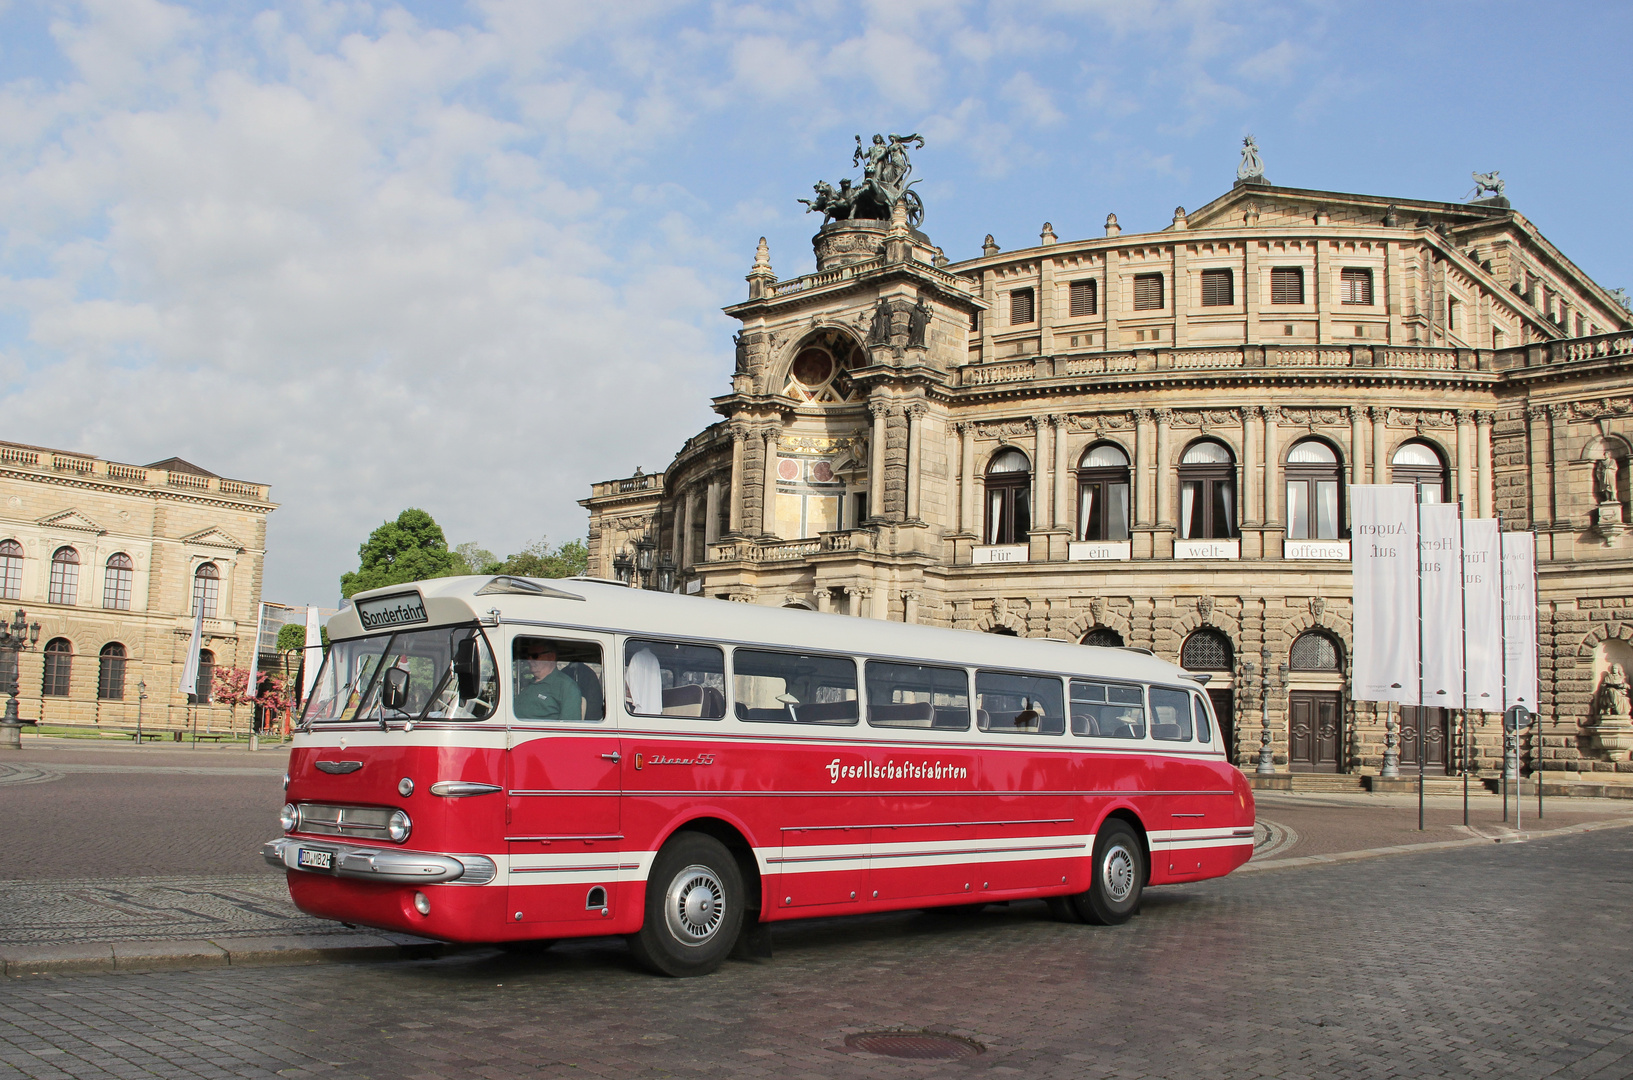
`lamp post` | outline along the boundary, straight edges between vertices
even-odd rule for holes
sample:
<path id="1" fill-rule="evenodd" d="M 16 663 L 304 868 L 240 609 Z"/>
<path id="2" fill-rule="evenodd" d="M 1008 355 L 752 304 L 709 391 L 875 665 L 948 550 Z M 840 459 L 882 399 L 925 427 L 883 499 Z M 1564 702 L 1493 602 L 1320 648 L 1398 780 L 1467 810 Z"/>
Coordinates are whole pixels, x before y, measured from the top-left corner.
<path id="1" fill-rule="evenodd" d="M 1257 775 L 1274 775 L 1274 766 L 1272 748 L 1272 734 L 1270 724 L 1270 699 L 1272 688 L 1278 688 L 1286 682 L 1287 664 L 1280 664 L 1277 669 L 1277 676 L 1273 682 L 1270 667 L 1271 652 L 1269 648 L 1264 648 L 1261 653 L 1263 664 L 1263 680 L 1261 685 L 1263 698 L 1261 740 L 1256 771 Z"/>
<path id="2" fill-rule="evenodd" d="M 136 743 L 139 748 L 143 743 L 142 727 L 143 723 L 143 704 L 148 697 L 146 690 L 145 680 L 139 680 L 137 684 L 138 696 L 138 709 Z"/>
<path id="3" fill-rule="evenodd" d="M 1386 702 L 1386 741 L 1381 776 L 1383 778 L 1390 779 L 1399 778 L 1399 738 L 1394 709 Z M 1400 689 L 1402 684 L 1392 683 L 1391 689 Z"/>
<path id="4" fill-rule="evenodd" d="M 613 561 L 614 574 L 617 580 L 627 585 L 633 584 L 635 565 L 627 548 L 620 551 Z"/>
<path id="5" fill-rule="evenodd" d="M 9 652 L 11 656 L 11 675 L 4 717 L 0 717 L 0 749 L 21 749 L 20 728 L 23 721 L 19 718 L 18 699 L 20 676 L 20 652 L 37 644 L 41 631 L 39 623 L 28 624 L 25 611 L 16 610 L 10 626 L 0 625 L 0 652 Z"/>

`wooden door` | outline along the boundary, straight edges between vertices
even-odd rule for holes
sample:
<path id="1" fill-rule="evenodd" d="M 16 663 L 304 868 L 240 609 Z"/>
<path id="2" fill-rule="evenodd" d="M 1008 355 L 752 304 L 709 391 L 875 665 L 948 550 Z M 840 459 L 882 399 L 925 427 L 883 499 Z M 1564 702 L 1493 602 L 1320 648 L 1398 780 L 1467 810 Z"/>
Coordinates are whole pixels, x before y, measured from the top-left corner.
<path id="1" fill-rule="evenodd" d="M 1341 694 L 1329 691 L 1292 691 L 1289 695 L 1289 764 L 1293 771 L 1336 773 L 1340 771 L 1342 736 Z"/>
<path id="2" fill-rule="evenodd" d="M 1418 769 L 1420 746 L 1423 754 L 1423 772 L 1431 774 L 1446 774 L 1451 741 L 1449 710 L 1438 708 L 1421 709 L 1414 706 L 1401 706 L 1401 721 L 1400 766 L 1403 771 Z M 1420 740 L 1420 726 L 1423 734 Z"/>

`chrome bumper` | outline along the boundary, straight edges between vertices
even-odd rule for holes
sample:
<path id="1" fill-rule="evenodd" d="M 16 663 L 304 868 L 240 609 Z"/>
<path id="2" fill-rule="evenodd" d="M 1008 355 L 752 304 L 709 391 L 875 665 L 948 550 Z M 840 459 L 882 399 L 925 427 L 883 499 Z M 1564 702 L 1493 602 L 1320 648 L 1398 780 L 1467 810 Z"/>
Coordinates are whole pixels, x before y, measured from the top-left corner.
<path id="1" fill-rule="evenodd" d="M 418 852 L 388 850 L 286 837 L 267 842 L 262 849 L 263 858 L 272 866 L 309 873 L 363 880 L 397 883 L 433 883 L 456 882 L 473 885 L 487 884 L 497 876 L 497 866 L 489 857 L 468 855 L 459 857 Z M 332 852 L 332 866 L 327 870 L 297 865 L 298 851 L 304 849 Z"/>

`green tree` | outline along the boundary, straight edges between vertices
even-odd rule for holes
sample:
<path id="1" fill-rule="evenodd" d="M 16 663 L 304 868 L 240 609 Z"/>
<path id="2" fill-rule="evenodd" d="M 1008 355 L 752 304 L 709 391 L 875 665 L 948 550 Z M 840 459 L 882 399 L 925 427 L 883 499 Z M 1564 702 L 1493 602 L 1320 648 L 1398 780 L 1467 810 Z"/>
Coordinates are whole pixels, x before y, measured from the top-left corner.
<path id="1" fill-rule="evenodd" d="M 444 533 L 431 516 L 423 510 L 410 508 L 402 511 L 395 522 L 386 522 L 372 532 L 367 541 L 359 547 L 360 568 L 340 576 L 342 596 L 350 597 L 359 592 L 400 583 L 447 576 L 455 571 L 455 554 L 449 551 Z"/>
<path id="2" fill-rule="evenodd" d="M 511 555 L 503 562 L 485 572 L 509 574 L 526 577 L 559 578 L 581 575 L 586 572 L 588 564 L 587 546 L 581 541 L 573 540 L 553 548 L 542 538 L 526 546 L 522 551 Z"/>
<path id="3" fill-rule="evenodd" d="M 279 630 L 276 641 L 276 648 L 279 653 L 300 652 L 305 648 L 305 624 L 300 622 L 290 622 L 282 625 Z M 326 650 L 329 644 L 329 637 L 326 627 L 320 627 L 320 638 L 322 646 Z"/>
<path id="4" fill-rule="evenodd" d="M 469 541 L 459 545 L 452 550 L 455 558 L 455 575 L 472 575 L 496 572 L 491 568 L 501 564 L 495 553 L 481 547 L 475 541 Z"/>

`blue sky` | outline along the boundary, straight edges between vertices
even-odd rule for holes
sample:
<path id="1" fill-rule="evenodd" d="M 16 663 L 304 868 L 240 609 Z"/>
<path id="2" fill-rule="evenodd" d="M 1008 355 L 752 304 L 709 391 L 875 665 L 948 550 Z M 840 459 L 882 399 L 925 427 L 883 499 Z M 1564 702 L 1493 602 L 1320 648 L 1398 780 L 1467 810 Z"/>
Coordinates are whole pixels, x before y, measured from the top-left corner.
<path id="1" fill-rule="evenodd" d="M 273 484 L 266 598 L 330 604 L 367 531 L 410 504 L 430 510 L 455 542 L 474 540 L 504 555 L 543 534 L 555 542 L 581 535 L 589 483 L 665 465 L 682 440 L 712 420 L 706 399 L 728 389 L 731 323 L 718 309 L 741 298 L 756 239 L 766 235 L 779 276 L 810 271 L 814 221 L 797 202 L 816 180 L 847 176 L 854 134 L 920 132 L 928 144 L 913 155 L 931 236 L 954 260 L 974 256 L 988 231 L 1007 249 L 1033 244 L 1046 219 L 1063 239 L 1098 234 L 1108 211 L 1130 232 L 1156 229 L 1229 188 L 1243 133 L 1254 132 L 1274 183 L 1415 198 L 1461 200 L 1474 170 L 1501 170 L 1513 203 L 1602 285 L 1633 287 L 1628 240 L 1628 64 L 1633 4 L 1347 4 L 1322 2 L 732 3 L 178 3 L 124 0 L 56 4 L 0 0 L 0 437 L 141 463 L 177 454 L 223 474 Z"/>

